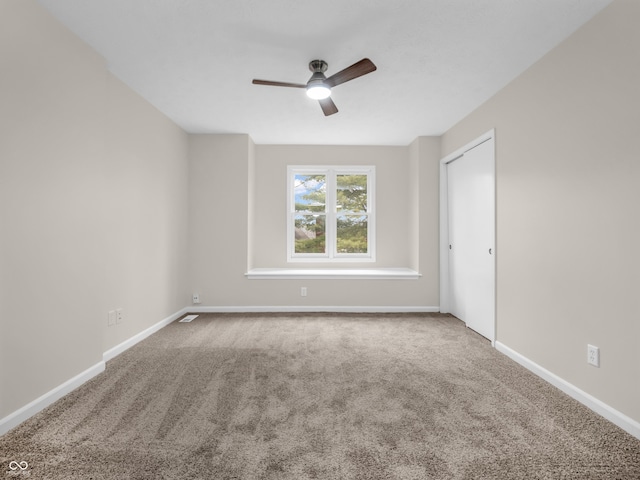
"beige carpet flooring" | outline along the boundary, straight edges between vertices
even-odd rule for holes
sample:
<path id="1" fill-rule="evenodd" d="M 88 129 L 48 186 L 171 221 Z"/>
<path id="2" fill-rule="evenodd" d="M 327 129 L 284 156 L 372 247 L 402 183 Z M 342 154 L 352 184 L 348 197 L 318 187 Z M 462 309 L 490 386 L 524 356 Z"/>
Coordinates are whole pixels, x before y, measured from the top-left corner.
<path id="1" fill-rule="evenodd" d="M 190 323 L 173 323 L 108 363 L 106 371 L 0 439 L 1 478 L 26 478 L 39 479 L 558 479 L 640 479 L 640 442 L 508 359 L 453 317 L 442 315 L 337 315 L 331 314 L 285 315 L 205 314 Z M 29 470 L 12 474 L 7 467 L 11 461 L 27 461 Z"/>

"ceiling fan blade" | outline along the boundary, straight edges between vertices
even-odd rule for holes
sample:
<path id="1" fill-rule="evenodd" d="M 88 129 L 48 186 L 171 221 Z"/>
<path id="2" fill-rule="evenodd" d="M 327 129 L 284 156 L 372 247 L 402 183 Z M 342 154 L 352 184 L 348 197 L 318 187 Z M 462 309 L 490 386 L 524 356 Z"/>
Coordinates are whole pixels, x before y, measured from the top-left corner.
<path id="1" fill-rule="evenodd" d="M 328 86 L 333 87 L 375 71 L 377 68 L 373 62 L 366 57 L 358 62 L 327 78 L 325 82 Z"/>
<path id="2" fill-rule="evenodd" d="M 252 83 L 257 85 L 278 86 L 283 87 L 302 88 L 306 88 L 306 84 L 300 84 L 284 82 L 277 82 L 273 81 L 263 80 L 253 79 Z"/>
<path id="3" fill-rule="evenodd" d="M 328 97 L 324 99 L 320 99 L 319 102 L 325 116 L 328 116 L 339 112 L 335 104 L 331 98 L 332 97 Z"/>

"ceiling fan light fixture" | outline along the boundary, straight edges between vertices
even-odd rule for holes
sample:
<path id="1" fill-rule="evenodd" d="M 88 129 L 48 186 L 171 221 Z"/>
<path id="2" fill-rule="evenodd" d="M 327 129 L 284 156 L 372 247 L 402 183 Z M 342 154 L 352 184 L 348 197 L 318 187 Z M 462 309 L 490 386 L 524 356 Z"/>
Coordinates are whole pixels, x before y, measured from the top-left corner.
<path id="1" fill-rule="evenodd" d="M 317 83 L 311 83 L 311 81 L 307 87 L 306 93 L 308 97 L 314 99 L 319 100 L 328 98 L 331 94 L 331 89 L 321 81 Z"/>
<path id="2" fill-rule="evenodd" d="M 362 60 L 334 74 L 327 78 L 324 73 L 328 67 L 327 63 L 322 60 L 312 60 L 309 64 L 309 70 L 314 73 L 306 84 L 293 83 L 254 79 L 252 84 L 306 89 L 308 97 L 319 101 L 319 104 L 325 116 L 329 116 L 338 113 L 338 109 L 333 101 L 330 97 L 332 88 L 339 85 L 372 72 L 378 68 L 367 58 L 363 58 Z"/>

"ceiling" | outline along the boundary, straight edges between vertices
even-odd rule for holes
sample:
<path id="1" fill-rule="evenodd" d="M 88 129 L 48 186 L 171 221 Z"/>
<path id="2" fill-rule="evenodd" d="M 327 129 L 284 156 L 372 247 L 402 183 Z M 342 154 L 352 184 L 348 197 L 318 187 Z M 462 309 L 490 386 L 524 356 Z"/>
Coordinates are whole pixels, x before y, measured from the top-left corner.
<path id="1" fill-rule="evenodd" d="M 105 58 L 110 71 L 189 133 L 248 133 L 257 144 L 297 144 L 406 145 L 421 135 L 440 135 L 480 105 L 607 5 L 609 0 L 189 0 L 37 0 L 42 5 Z M 325 118 L 317 102 L 306 97 L 304 90 L 251 84 L 253 78 L 305 84 L 311 74 L 307 65 L 313 58 L 328 61 L 327 77 L 365 57 L 370 58 L 378 67 L 377 71 L 333 88 L 332 97 L 340 112 Z"/>

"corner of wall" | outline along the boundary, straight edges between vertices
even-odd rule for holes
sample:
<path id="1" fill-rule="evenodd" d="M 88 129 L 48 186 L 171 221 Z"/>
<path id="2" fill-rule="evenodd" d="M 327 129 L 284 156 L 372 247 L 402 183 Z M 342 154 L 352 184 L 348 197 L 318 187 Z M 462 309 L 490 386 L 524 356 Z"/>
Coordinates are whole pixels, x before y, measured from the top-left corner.
<path id="1" fill-rule="evenodd" d="M 255 197 L 256 168 L 255 149 L 255 145 L 251 137 L 248 137 L 248 174 L 247 178 L 248 186 L 248 198 L 247 229 L 247 242 L 248 246 L 247 251 L 247 271 L 251 270 L 254 265 L 254 247 L 255 205 L 256 198 Z"/>

